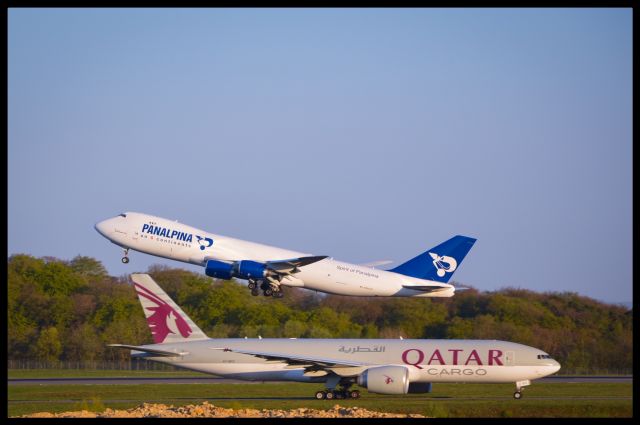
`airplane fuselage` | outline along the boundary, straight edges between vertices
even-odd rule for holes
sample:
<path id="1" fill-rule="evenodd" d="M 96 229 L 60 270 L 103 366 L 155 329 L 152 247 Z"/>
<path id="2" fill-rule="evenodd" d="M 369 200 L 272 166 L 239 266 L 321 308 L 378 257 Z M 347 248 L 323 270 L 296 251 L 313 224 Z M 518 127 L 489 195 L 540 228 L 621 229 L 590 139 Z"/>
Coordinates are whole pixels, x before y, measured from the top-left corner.
<path id="1" fill-rule="evenodd" d="M 327 390 L 315 392 L 316 399 L 330 399 L 334 397 L 359 398 L 359 392 L 348 389 L 354 384 L 367 388 L 370 392 L 385 394 L 425 393 L 431 391 L 431 384 L 440 382 L 501 383 L 516 382 L 515 398 L 522 398 L 522 388 L 530 385 L 530 381 L 555 373 L 561 366 L 542 350 L 521 344 L 497 340 L 478 340 L 372 339 L 342 339 L 272 338 L 216 339 L 208 338 L 202 331 L 148 274 L 132 274 L 133 285 L 141 304 L 155 343 L 147 345 L 110 344 L 111 347 L 130 349 L 132 356 L 168 364 L 178 367 L 235 379 L 270 381 L 287 381 L 325 383 Z"/>
<path id="2" fill-rule="evenodd" d="M 250 260 L 260 262 L 310 256 L 310 254 L 294 251 L 228 237 L 212 233 L 174 221 L 141 213 L 128 212 L 96 224 L 96 229 L 106 238 L 125 249 L 130 249 L 152 255 L 205 267 L 209 260 L 228 262 L 243 260 Z M 339 295 L 360 296 L 451 297 L 456 289 L 451 285 L 415 278 L 401 274 L 327 258 L 300 268 L 295 275 L 286 275 L 279 283 L 285 286 L 300 287 Z M 406 288 L 402 285 L 420 285 L 426 283 L 443 288 L 436 291 L 426 292 Z"/>
<path id="3" fill-rule="evenodd" d="M 559 370 L 560 365 L 541 350 L 521 344 L 496 340 L 339 339 L 217 339 L 145 345 L 144 348 L 158 348 L 183 354 L 175 357 L 155 357 L 147 353 L 131 354 L 187 369 L 231 378 L 251 380 L 276 380 L 306 382 L 325 382 L 327 371 L 305 372 L 304 368 L 258 358 L 254 356 L 224 350 L 229 349 L 240 350 L 247 349 L 263 352 L 285 352 L 292 356 L 307 356 L 312 352 L 316 357 L 338 361 L 363 363 L 362 370 L 376 366 L 403 366 L 408 368 L 410 382 L 430 382 L 509 383 L 542 378 Z M 348 368 L 349 377 L 358 373 L 358 368 Z M 333 372 L 340 374 L 341 368 L 334 368 Z"/>

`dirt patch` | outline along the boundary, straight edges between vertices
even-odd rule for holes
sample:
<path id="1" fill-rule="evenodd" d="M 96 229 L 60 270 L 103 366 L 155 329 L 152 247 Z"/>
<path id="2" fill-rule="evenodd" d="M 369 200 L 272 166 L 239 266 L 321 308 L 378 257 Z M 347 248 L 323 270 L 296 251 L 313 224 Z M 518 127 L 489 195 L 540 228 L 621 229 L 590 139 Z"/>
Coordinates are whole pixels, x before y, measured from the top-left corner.
<path id="1" fill-rule="evenodd" d="M 261 418 L 265 417 L 278 418 L 300 417 L 305 418 L 309 417 L 332 418 L 344 417 L 363 418 L 401 418 L 405 417 L 424 418 L 421 414 L 402 414 L 371 411 L 363 408 L 355 407 L 343 407 L 336 405 L 326 410 L 320 410 L 305 408 L 300 408 L 291 410 L 247 409 L 234 410 L 215 406 L 205 401 L 201 404 L 175 407 L 171 405 L 145 403 L 135 408 L 124 410 L 116 410 L 108 408 L 101 412 L 80 411 L 56 413 L 42 412 L 20 416 L 25 417 L 56 418 L 79 417 L 93 418 L 98 417 L 132 417 L 136 418 L 143 417 L 190 417 L 222 417 L 245 418 Z"/>

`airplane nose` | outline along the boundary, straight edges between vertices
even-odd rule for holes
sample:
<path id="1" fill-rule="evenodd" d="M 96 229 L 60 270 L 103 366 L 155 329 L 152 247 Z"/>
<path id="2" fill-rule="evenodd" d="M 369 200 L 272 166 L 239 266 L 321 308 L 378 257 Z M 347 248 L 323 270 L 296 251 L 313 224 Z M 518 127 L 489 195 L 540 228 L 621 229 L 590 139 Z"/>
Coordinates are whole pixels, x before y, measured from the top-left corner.
<path id="1" fill-rule="evenodd" d="M 106 237 L 109 232 L 108 220 L 104 220 L 95 224 L 95 228 L 101 235 Z"/>

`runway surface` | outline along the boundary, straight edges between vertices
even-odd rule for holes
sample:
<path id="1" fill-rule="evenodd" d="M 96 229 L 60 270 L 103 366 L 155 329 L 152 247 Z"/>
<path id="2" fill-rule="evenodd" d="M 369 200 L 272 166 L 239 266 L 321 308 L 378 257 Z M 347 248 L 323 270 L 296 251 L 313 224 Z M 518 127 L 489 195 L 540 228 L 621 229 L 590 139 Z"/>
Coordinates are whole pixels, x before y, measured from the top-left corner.
<path id="1" fill-rule="evenodd" d="M 244 384 L 277 382 L 249 381 L 232 379 L 213 377 L 178 377 L 165 378 L 147 377 L 110 377 L 108 378 L 51 378 L 41 379 L 37 378 L 21 379 L 8 379 L 8 385 L 121 385 L 144 384 Z M 632 383 L 633 376 L 552 376 L 533 381 L 534 382 L 560 383 Z"/>

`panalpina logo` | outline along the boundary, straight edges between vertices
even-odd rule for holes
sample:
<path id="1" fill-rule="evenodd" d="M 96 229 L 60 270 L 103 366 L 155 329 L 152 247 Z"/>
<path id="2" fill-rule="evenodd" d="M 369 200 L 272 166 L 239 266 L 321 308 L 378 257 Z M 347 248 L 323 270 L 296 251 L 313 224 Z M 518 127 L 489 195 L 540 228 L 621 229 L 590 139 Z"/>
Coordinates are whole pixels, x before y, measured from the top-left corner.
<path id="1" fill-rule="evenodd" d="M 433 260 L 433 263 L 437 270 L 437 275 L 442 278 L 447 272 L 451 273 L 456 270 L 457 266 L 457 262 L 454 257 L 444 256 L 440 256 L 437 254 L 429 252 L 429 254 Z"/>

